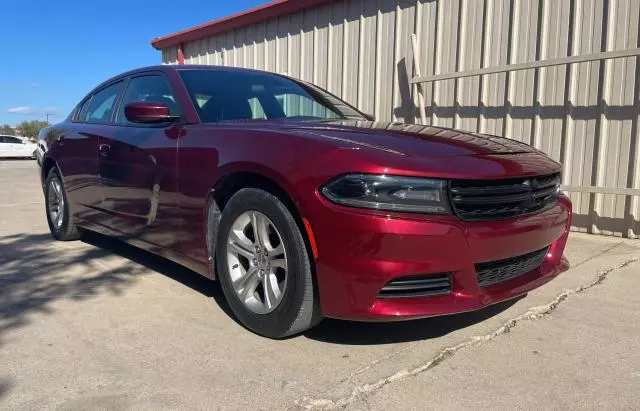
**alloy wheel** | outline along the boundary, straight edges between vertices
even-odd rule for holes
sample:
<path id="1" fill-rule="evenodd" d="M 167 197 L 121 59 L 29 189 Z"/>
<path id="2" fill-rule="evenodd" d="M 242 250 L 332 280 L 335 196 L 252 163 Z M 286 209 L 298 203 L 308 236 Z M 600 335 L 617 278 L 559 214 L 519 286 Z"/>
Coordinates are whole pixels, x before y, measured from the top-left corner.
<path id="1" fill-rule="evenodd" d="M 240 300 L 249 310 L 257 314 L 267 314 L 276 309 L 282 300 L 286 289 L 288 273 L 287 256 L 280 233 L 271 220 L 262 213 L 255 211 L 247 211 L 237 217 L 232 226 L 227 241 L 227 259 L 232 285 Z"/>
<path id="2" fill-rule="evenodd" d="M 64 209 L 64 198 L 60 181 L 55 178 L 50 181 L 48 191 L 47 193 L 48 197 L 48 211 L 50 219 L 55 228 L 60 229 L 63 223 Z"/>

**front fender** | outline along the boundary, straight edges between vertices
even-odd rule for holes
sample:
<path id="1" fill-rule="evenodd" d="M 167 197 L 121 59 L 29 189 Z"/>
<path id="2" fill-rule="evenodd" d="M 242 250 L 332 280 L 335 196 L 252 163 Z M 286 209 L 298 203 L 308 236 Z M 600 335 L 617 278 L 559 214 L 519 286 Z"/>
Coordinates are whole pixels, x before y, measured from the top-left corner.
<path id="1" fill-rule="evenodd" d="M 282 188 L 288 195 L 301 212 L 300 207 L 303 206 L 301 202 L 301 196 L 296 187 L 295 181 L 291 181 L 291 177 L 295 177 L 298 173 L 290 174 L 288 177 L 275 169 L 264 164 L 252 162 L 238 161 L 221 166 L 219 172 L 219 179 L 214 183 L 214 187 L 220 181 L 234 173 L 243 172 L 251 173 L 260 175 L 272 181 Z"/>

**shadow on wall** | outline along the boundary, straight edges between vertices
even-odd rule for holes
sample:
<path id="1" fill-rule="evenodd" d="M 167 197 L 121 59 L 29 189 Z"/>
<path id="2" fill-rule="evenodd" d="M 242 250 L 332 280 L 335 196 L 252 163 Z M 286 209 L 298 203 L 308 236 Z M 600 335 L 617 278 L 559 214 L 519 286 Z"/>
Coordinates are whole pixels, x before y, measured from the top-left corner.
<path id="1" fill-rule="evenodd" d="M 425 92 L 427 118 L 430 119 L 434 116 L 443 119 L 452 120 L 456 115 L 461 119 L 479 119 L 483 117 L 487 119 L 505 119 L 508 115 L 513 119 L 533 119 L 537 116 L 544 120 L 566 120 L 568 114 L 574 120 L 590 120 L 599 121 L 603 112 L 607 120 L 627 120 L 632 121 L 638 116 L 639 108 L 633 105 L 610 105 L 603 100 L 600 105 L 578 106 L 570 103 L 566 105 L 544 105 L 538 102 L 525 106 L 516 106 L 508 102 L 506 104 L 489 106 L 481 102 L 476 105 L 470 106 L 461 105 L 458 101 L 453 105 L 438 105 L 429 100 L 429 95 Z M 408 77 L 400 76 L 401 89 L 404 89 L 402 105 L 394 109 L 394 116 L 404 119 L 408 112 L 410 118 L 419 118 L 419 107 L 414 104 L 409 94 L 411 87 Z M 398 63 L 398 68 L 403 74 L 406 69 L 406 63 L 404 59 Z M 502 134 L 506 134 L 504 128 Z"/>
<path id="2" fill-rule="evenodd" d="M 572 227 L 576 228 L 584 232 L 593 233 L 593 227 L 603 231 L 614 233 L 622 233 L 624 237 L 629 237 L 628 229 L 632 232 L 635 237 L 640 237 L 640 220 L 636 220 L 630 212 L 631 200 L 632 196 L 627 196 L 625 203 L 625 214 L 624 218 L 601 217 L 598 213 L 594 212 L 592 206 L 589 214 L 579 214 L 574 212 L 572 223 Z M 590 204 L 593 205 L 593 199 Z"/>
<path id="3" fill-rule="evenodd" d="M 631 136 L 637 135 L 638 119 L 640 108 L 636 105 L 610 105 L 604 100 L 599 105 L 577 106 L 572 104 L 544 106 L 539 101 L 529 106 L 515 106 L 510 103 L 498 106 L 490 106 L 480 103 L 476 106 L 462 106 L 457 102 L 452 106 L 439 106 L 427 101 L 426 114 L 429 122 L 435 117 L 449 121 L 457 116 L 461 121 L 471 119 L 479 121 L 483 118 L 488 120 L 504 119 L 509 115 L 513 120 L 533 119 L 537 116 L 542 120 L 563 120 L 563 133 L 560 139 L 560 149 L 557 155 L 561 162 L 565 157 L 567 137 L 565 133 L 567 116 L 576 121 L 593 120 L 595 133 L 593 147 L 589 151 L 593 158 L 593 167 L 589 181 L 572 183 L 565 180 L 564 184 L 597 186 L 597 179 L 595 164 L 599 164 L 601 137 L 598 131 L 602 113 L 608 121 L 628 121 L 632 123 L 630 131 Z M 630 229 L 632 236 L 640 237 L 640 222 L 632 214 L 633 196 L 624 196 L 624 200 L 617 199 L 624 202 L 624 216 L 617 218 L 599 215 L 594 209 L 595 194 L 588 196 L 589 214 L 574 214 L 573 227 L 591 233 L 594 227 L 600 230 L 628 237 Z M 635 169 L 639 159 L 635 158 L 637 139 L 630 138 L 629 160 L 625 170 L 621 169 L 620 173 L 626 172 L 626 183 L 623 187 L 633 188 L 633 176 L 639 172 Z M 403 104 L 393 110 L 397 117 L 402 117 L 408 112 L 413 113 L 413 118 L 419 118 L 419 108 L 412 102 L 407 103 L 403 92 Z M 528 144 L 533 144 L 532 132 L 525 136 L 510 136 Z M 401 88 L 411 87 L 407 78 L 399 76 Z M 507 122 L 503 121 L 499 135 L 507 135 Z M 397 69 L 403 69 L 405 64 L 402 60 Z M 474 132 L 480 127 L 477 122 L 475 129 L 470 131 Z M 614 195 L 604 195 L 610 199 Z"/>

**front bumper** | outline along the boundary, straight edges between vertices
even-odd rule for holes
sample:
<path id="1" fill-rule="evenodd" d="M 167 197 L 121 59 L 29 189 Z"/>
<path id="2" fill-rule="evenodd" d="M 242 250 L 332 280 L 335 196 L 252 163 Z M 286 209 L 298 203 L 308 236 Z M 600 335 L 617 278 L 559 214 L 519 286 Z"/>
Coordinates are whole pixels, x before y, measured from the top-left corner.
<path id="1" fill-rule="evenodd" d="M 317 279 L 323 315 L 335 318 L 376 321 L 409 319 L 457 313 L 475 310 L 522 295 L 544 284 L 568 268 L 568 261 L 562 257 L 571 221 L 571 203 L 567 196 L 561 196 L 559 203 L 551 209 L 534 215 L 501 221 L 481 222 L 463 222 L 452 216 L 389 215 L 337 206 L 318 196 L 319 201 L 309 215 L 318 250 L 316 265 Z M 539 250 L 549 246 L 548 253 L 539 267 L 511 279 L 485 287 L 480 287 L 476 277 L 475 264 L 506 259 Z M 380 298 L 379 292 L 390 280 L 410 276 L 449 273 L 452 284 L 452 291 L 445 295 L 388 299 Z"/>

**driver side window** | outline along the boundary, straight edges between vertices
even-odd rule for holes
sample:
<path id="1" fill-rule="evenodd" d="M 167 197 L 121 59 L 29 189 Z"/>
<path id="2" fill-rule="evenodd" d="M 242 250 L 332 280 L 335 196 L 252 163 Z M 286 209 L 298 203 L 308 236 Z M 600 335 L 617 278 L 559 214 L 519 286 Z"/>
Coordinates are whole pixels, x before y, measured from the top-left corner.
<path id="1" fill-rule="evenodd" d="M 165 77 L 158 75 L 145 75 L 132 78 L 127 88 L 121 105 L 120 106 L 117 119 L 117 124 L 132 124 L 126 119 L 125 112 L 125 106 L 130 103 L 146 102 L 153 103 L 162 103 L 169 107 L 171 115 L 177 116 L 181 116 L 181 111 L 170 85 L 168 81 Z"/>
<path id="2" fill-rule="evenodd" d="M 89 123 L 110 123 L 113 115 L 113 110 L 123 85 L 122 81 L 111 85 L 95 93 L 89 105 L 85 121 Z"/>

